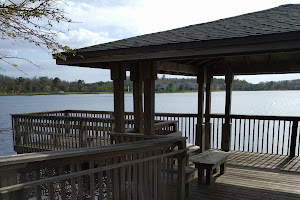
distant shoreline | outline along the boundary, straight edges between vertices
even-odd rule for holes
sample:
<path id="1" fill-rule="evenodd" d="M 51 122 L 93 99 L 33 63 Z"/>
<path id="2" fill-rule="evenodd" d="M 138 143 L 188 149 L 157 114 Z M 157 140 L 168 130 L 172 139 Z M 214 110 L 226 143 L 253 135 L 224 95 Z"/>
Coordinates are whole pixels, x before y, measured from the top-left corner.
<path id="1" fill-rule="evenodd" d="M 21 93 L 17 94 L 7 93 L 0 93 L 0 96 L 30 96 L 47 95 L 62 95 L 79 94 L 113 94 L 113 92 L 67 92 L 63 93 Z M 156 92 L 156 94 L 163 93 L 192 93 L 199 92 L 196 90 L 182 90 L 184 91 L 180 91 L 166 92 L 168 91 L 162 92 Z M 256 91 L 298 91 L 296 90 L 253 90 Z M 221 92 L 226 90 L 214 90 L 211 92 Z M 243 90 L 232 90 L 235 91 L 245 91 Z M 132 91 L 128 92 L 123 92 L 126 93 L 132 93 Z M 246 90 L 245 92 L 247 92 Z"/>
<path id="2" fill-rule="evenodd" d="M 62 93 L 21 93 L 17 94 L 9 93 L 0 93 L 0 96 L 29 96 L 46 95 L 61 95 L 78 94 L 113 94 L 113 92 L 66 92 Z M 155 92 L 158 93 L 184 93 L 197 92 L 197 90 L 186 90 L 184 91 L 165 92 Z M 126 93 L 132 93 L 132 91 L 128 92 L 123 92 Z"/>

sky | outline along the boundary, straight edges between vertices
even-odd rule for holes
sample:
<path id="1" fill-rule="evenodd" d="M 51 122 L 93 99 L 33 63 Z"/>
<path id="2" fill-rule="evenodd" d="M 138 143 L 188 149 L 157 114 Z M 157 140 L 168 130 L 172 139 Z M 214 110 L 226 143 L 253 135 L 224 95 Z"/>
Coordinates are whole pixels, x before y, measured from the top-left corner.
<path id="1" fill-rule="evenodd" d="M 126 38 L 144 34 L 167 30 L 216 20 L 271 8 L 284 4 L 295 3 L 300 3 L 300 0 L 251 0 L 246 1 L 238 0 L 210 0 L 208 1 L 198 0 L 96 0 L 65 0 L 65 4 L 60 4 L 67 14 L 75 23 L 59 24 L 54 28 L 62 31 L 57 39 L 61 44 L 70 46 L 72 48 L 79 48 Z M 12 67 L 7 66 L 0 62 L 0 74 L 16 77 L 32 77 L 47 76 L 53 78 L 58 77 L 63 80 L 73 81 L 81 79 L 88 83 L 110 80 L 110 72 L 109 70 L 62 66 L 56 65 L 50 54 L 39 48 L 27 43 L 21 42 L 13 43 L 7 40 L 0 40 L 0 53 L 10 55 L 27 58 L 41 66 L 38 68 L 22 61 L 16 61 L 16 63 L 26 74 Z M 239 79 L 244 79 L 252 83 L 271 81 L 300 79 L 300 74 L 285 74 L 283 75 L 271 75 L 239 76 L 235 77 Z"/>

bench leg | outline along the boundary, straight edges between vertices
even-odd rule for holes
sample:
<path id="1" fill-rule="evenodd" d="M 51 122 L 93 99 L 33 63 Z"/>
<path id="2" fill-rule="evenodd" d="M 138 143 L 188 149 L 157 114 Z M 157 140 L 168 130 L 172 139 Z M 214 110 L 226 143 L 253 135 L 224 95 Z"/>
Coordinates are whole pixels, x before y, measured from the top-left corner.
<path id="1" fill-rule="evenodd" d="M 199 184 L 203 184 L 204 182 L 204 169 L 198 168 L 198 182 Z"/>
<path id="2" fill-rule="evenodd" d="M 213 174 L 216 174 L 218 171 L 216 167 L 213 171 Z"/>
<path id="3" fill-rule="evenodd" d="M 225 162 L 221 164 L 220 167 L 220 175 L 221 175 L 225 174 L 226 170 L 226 162 Z"/>
<path id="4" fill-rule="evenodd" d="M 206 169 L 206 184 L 208 185 L 212 184 L 213 180 L 212 175 L 213 177 L 213 170 L 211 169 Z"/>
<path id="5" fill-rule="evenodd" d="M 186 199 L 190 199 L 189 198 L 192 193 L 192 186 L 191 188 L 192 183 L 190 182 L 189 182 L 185 184 L 185 195 Z"/>

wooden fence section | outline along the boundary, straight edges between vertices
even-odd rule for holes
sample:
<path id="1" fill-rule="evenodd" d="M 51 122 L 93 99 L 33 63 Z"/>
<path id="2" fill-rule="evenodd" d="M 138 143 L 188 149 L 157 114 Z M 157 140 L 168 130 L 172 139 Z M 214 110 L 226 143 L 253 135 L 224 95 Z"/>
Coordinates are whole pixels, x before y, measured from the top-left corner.
<path id="1" fill-rule="evenodd" d="M 71 117 L 66 116 L 40 115 L 12 115 L 15 151 L 23 153 L 26 152 L 31 152 L 55 150 L 61 150 L 84 147 L 96 146 L 100 146 L 109 144 L 108 132 L 113 131 L 113 119 L 107 118 Z"/>
<path id="2" fill-rule="evenodd" d="M 99 146 L 107 145 L 110 141 L 108 133 L 114 131 L 114 121 L 112 112 L 100 111 L 54 111 L 50 112 L 29 113 L 12 115 L 12 124 L 14 136 L 14 148 L 16 152 L 21 153 L 37 152 L 41 151 L 62 150 L 84 147 Z M 157 119 L 155 126 L 155 133 L 158 135 L 166 135 L 177 131 L 177 121 L 158 121 Z M 134 128 L 133 119 L 126 119 L 126 132 L 134 132 Z"/>
<path id="3" fill-rule="evenodd" d="M 262 153 L 283 155 L 298 156 L 300 155 L 300 137 L 300 117 L 271 116 L 238 115 L 231 115 L 231 150 Z M 224 121 L 224 116 L 220 115 L 212 114 L 211 116 L 212 128 L 211 132 L 212 138 L 211 142 L 212 147 L 217 149 L 221 148 L 221 141 L 222 125 Z"/>
<path id="4" fill-rule="evenodd" d="M 285 155 L 296 156 L 300 156 L 300 117 L 272 116 L 241 115 L 240 115 L 231 115 L 231 150 L 262 153 Z M 187 137 L 187 142 L 195 144 L 197 116 L 196 114 L 168 113 L 156 113 L 156 119 L 163 120 L 173 120 L 178 122 L 178 131 L 182 131 L 182 136 Z M 224 114 L 210 114 L 211 130 L 211 147 L 217 149 L 221 149 L 222 133 L 222 125 L 224 122 Z"/>
<path id="5" fill-rule="evenodd" d="M 231 115 L 231 150 L 285 155 L 300 156 L 300 117 L 270 116 L 242 115 Z M 163 135 L 178 131 L 181 131 L 183 137 L 187 137 L 187 142 L 195 145 L 196 132 L 197 114 L 168 113 L 155 113 L 156 126 L 156 134 Z M 88 118 L 100 118 L 113 120 L 113 112 L 109 111 L 81 111 L 68 110 L 64 111 L 43 112 L 36 114 L 40 116 L 44 115 L 55 116 L 64 116 Z M 221 149 L 222 133 L 222 125 L 224 122 L 224 115 L 220 114 L 210 114 L 211 130 L 211 147 L 217 149 Z M 134 116 L 132 112 L 125 112 L 126 127 L 128 132 L 132 132 L 134 126 L 133 122 Z M 113 125 L 109 124 L 109 128 L 113 131 Z"/>
<path id="6" fill-rule="evenodd" d="M 25 154 L 0 158 L 0 199 L 48 199 L 52 200 L 57 199 L 92 199 L 107 200 L 111 199 L 144 200 L 184 199 L 185 191 L 185 174 L 184 169 L 187 150 L 185 146 L 185 139 L 181 137 L 167 137 L 135 142 L 110 145 L 106 146 L 81 148 L 64 151 L 58 151 L 40 152 L 33 154 Z M 174 172 L 174 163 L 178 163 L 178 171 Z"/>

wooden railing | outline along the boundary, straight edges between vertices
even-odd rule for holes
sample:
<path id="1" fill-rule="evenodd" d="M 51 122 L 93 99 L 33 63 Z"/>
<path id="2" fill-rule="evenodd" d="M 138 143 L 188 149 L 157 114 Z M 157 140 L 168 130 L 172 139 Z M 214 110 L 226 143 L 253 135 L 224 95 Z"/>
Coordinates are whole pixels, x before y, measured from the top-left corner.
<path id="1" fill-rule="evenodd" d="M 76 117 L 71 116 L 47 115 L 12 115 L 15 151 L 23 153 L 52 150 L 63 150 L 75 148 L 96 146 L 100 146 L 109 144 L 108 132 L 113 131 L 113 119 L 107 118 Z"/>
<path id="2" fill-rule="evenodd" d="M 300 121 L 300 117 L 270 116 L 242 115 L 231 115 L 231 121 L 232 125 L 231 132 L 231 150 L 276 154 L 296 156 L 300 156 Z M 197 114 L 165 113 L 155 113 L 155 119 L 157 122 L 164 121 L 156 124 L 156 134 L 160 134 L 164 135 L 172 132 L 181 131 L 183 137 L 187 137 L 187 142 L 195 145 Z M 74 117 L 93 118 L 109 118 L 113 117 L 113 112 L 105 111 L 78 111 L 66 110 L 68 111 L 48 112 L 50 113 L 44 112 L 38 115 L 66 116 L 67 115 Z M 222 125 L 224 122 L 224 115 L 220 114 L 211 114 L 211 148 L 221 149 L 222 133 Z M 126 128 L 134 128 L 133 120 L 134 116 L 132 112 L 125 112 Z M 161 128 L 160 125 L 164 125 Z"/>
<path id="3" fill-rule="evenodd" d="M 112 112 L 104 111 L 79 111 L 68 110 L 64 111 L 57 111 L 33 113 L 18 114 L 12 115 L 14 139 L 14 148 L 16 152 L 21 153 L 56 150 L 63 150 L 75 148 L 96 146 L 100 146 L 109 144 L 109 138 L 108 133 L 114 131 L 114 121 Z M 156 121 L 155 128 L 155 135 L 166 135 L 177 131 L 177 121 Z M 126 118 L 125 123 L 126 132 L 134 132 L 134 126 L 133 119 Z"/>
<path id="4" fill-rule="evenodd" d="M 240 115 L 231 115 L 231 150 L 263 153 L 296 156 L 300 156 L 300 145 L 299 147 L 300 139 L 299 137 L 300 133 L 300 117 L 270 116 L 241 115 Z M 222 125 L 224 122 L 224 115 L 211 114 L 212 120 L 212 134 L 212 148 L 221 148 L 221 141 Z"/>
<path id="5" fill-rule="evenodd" d="M 129 199 L 147 200 L 184 199 L 185 187 L 185 174 L 184 170 L 186 154 L 185 139 L 180 137 L 167 137 L 156 139 L 97 147 L 91 147 L 74 149 L 66 151 L 53 151 L 4 157 L 0 157 L 0 199 L 48 199 L 52 200 L 57 199 L 89 199 L 93 200 L 97 199 L 101 200 L 106 199 Z M 178 163 L 178 171 L 174 172 L 174 163 Z"/>

